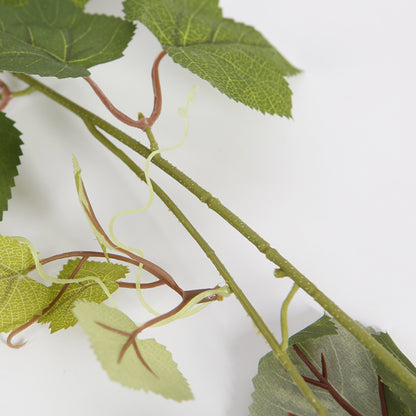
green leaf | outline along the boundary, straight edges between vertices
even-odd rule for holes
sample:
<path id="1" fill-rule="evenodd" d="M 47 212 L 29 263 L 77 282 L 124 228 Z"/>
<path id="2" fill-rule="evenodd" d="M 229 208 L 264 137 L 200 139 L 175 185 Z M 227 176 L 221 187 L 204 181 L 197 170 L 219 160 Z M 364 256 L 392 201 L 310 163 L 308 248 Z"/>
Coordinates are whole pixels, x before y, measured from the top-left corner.
<path id="1" fill-rule="evenodd" d="M 76 324 L 77 320 L 72 311 L 75 302 L 79 300 L 85 300 L 97 303 L 101 303 L 108 298 L 96 281 L 85 281 L 84 282 L 72 283 L 68 285 L 63 293 L 49 311 L 47 311 L 37 322 L 44 323 L 50 322 L 49 326 L 52 333 L 62 329 L 66 329 Z M 107 287 L 110 293 L 116 291 L 119 287 L 116 281 L 125 278 L 128 268 L 121 265 L 109 263 L 88 261 L 84 263 L 80 269 L 76 274 L 76 278 L 81 278 L 93 276 L 100 279 Z M 63 268 L 58 277 L 61 279 L 69 279 L 81 260 L 77 259 L 75 260 L 70 260 Z M 65 285 L 53 284 L 50 289 L 52 299 L 56 298 Z"/>
<path id="2" fill-rule="evenodd" d="M 21 146 L 23 143 L 20 138 L 21 132 L 14 127 L 14 121 L 10 120 L 4 113 L 0 112 L 0 221 L 2 220 L 3 212 L 7 211 L 8 201 L 11 197 L 11 188 L 15 185 L 14 178 L 18 174 L 17 167 L 20 163 L 19 157 L 22 155 Z"/>
<path id="3" fill-rule="evenodd" d="M 178 402 L 193 399 L 192 393 L 187 382 L 177 368 L 177 364 L 172 359 L 171 353 L 153 339 L 136 340 L 138 349 L 144 361 L 152 371 L 149 371 L 139 358 L 132 345 L 127 350 L 120 363 L 118 361 L 120 353 L 127 339 L 121 332 L 130 333 L 136 329 L 136 324 L 120 311 L 102 304 L 94 304 L 86 302 L 78 302 L 74 309 L 74 313 L 78 319 L 84 331 L 88 334 L 92 347 L 103 367 L 111 379 L 120 383 L 125 386 L 140 390 L 151 391 Z M 120 333 L 107 328 L 112 328 Z M 106 325 L 106 328 L 100 325 Z"/>
<path id="4" fill-rule="evenodd" d="M 140 21 L 148 27 L 161 43 L 164 50 L 178 63 L 207 81 L 231 98 L 263 112 L 289 117 L 291 113 L 291 92 L 284 76 L 299 72 L 258 32 L 254 28 L 222 17 L 222 11 L 218 6 L 218 0 L 125 0 L 124 11 L 127 18 Z"/>
<path id="5" fill-rule="evenodd" d="M 90 0 L 72 0 L 75 5 L 80 8 L 84 8 L 85 4 Z"/>
<path id="6" fill-rule="evenodd" d="M 328 373 L 328 379 L 338 392 L 360 413 L 367 416 L 380 416 L 380 403 L 378 389 L 378 380 L 371 354 L 351 335 L 343 327 L 337 327 L 338 334 L 321 336 L 317 338 L 313 336 L 309 339 L 303 338 L 302 342 L 296 343 L 318 370 L 321 370 L 321 353 L 323 353 L 326 361 Z M 260 360 L 258 373 L 253 380 L 255 391 L 253 395 L 253 403 L 250 407 L 250 416 L 286 416 L 290 412 L 296 415 L 309 416 L 315 416 L 316 412 L 302 394 L 274 355 L 270 352 Z M 309 385 L 331 416 L 346 416 L 345 412 L 335 401 L 326 390 L 313 385 Z M 317 379 L 301 360 L 291 347 L 287 352 L 302 375 L 310 378 Z M 307 331 L 314 334 L 313 328 Z"/>
<path id="7" fill-rule="evenodd" d="M 398 399 L 408 406 L 412 414 L 416 414 L 416 398 L 412 392 L 403 384 L 400 381 L 396 376 L 377 359 L 373 358 L 378 374 L 381 378 L 384 384 L 388 386 L 391 391 L 390 398 L 392 397 L 392 394 L 396 396 L 395 403 Z M 374 338 L 388 350 L 412 373 L 416 376 L 416 368 L 397 346 L 387 333 L 378 333 L 376 334 L 372 334 Z"/>
<path id="8" fill-rule="evenodd" d="M 385 395 L 388 411 L 388 416 L 414 416 L 414 412 L 411 411 L 408 406 L 403 403 L 396 394 L 395 394 L 386 386 L 384 386 Z"/>
<path id="9" fill-rule="evenodd" d="M 27 272 L 34 264 L 33 258 L 29 249 L 26 245 L 22 244 L 10 237 L 5 237 L 0 235 L 0 332 L 7 332 L 12 330 L 23 324 L 36 315 L 40 314 L 45 307 L 49 304 L 50 300 L 49 290 L 46 286 L 27 277 Z"/>
<path id="10" fill-rule="evenodd" d="M 321 337 L 327 335 L 337 335 L 338 331 L 336 326 L 332 319 L 326 314 L 312 324 L 290 337 L 289 342 L 290 345 L 299 344 L 305 341 Z"/>
<path id="11" fill-rule="evenodd" d="M 25 7 L 15 8 L 0 4 L 0 70 L 20 72 L 45 76 L 54 76 L 59 78 L 72 77 L 86 77 L 90 74 L 86 68 L 119 58 L 133 35 L 134 25 L 119 18 L 109 16 L 86 14 L 70 0 L 29 0 Z"/>
<path id="12" fill-rule="evenodd" d="M 28 0 L 0 0 L 0 4 L 2 4 L 15 7 L 20 7 L 26 4 L 27 4 Z"/>
<path id="13" fill-rule="evenodd" d="M 29 0 L 0 0 L 0 4 L 2 4 L 15 7 L 19 7 L 23 6 L 27 4 Z M 85 5 L 89 0 L 72 0 L 73 3 L 78 7 L 83 8 Z"/>

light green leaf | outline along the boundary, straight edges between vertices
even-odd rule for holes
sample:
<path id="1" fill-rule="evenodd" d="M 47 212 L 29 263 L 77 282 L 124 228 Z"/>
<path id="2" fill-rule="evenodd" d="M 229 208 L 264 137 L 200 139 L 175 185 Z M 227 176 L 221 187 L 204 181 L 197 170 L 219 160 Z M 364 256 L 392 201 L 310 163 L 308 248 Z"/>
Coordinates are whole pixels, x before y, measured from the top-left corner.
<path id="1" fill-rule="evenodd" d="M 412 392 L 387 368 L 377 359 L 373 358 L 378 374 L 381 378 L 384 384 L 388 386 L 391 392 L 389 396 L 396 395 L 394 402 L 401 401 L 408 406 L 412 414 L 416 414 L 416 398 Z M 376 334 L 372 334 L 374 338 L 388 350 L 412 373 L 416 376 L 416 368 L 397 346 L 387 333 L 378 333 Z"/>
<path id="2" fill-rule="evenodd" d="M 263 112 L 289 117 L 291 113 L 291 92 L 284 77 L 299 72 L 258 32 L 252 27 L 223 18 L 217 0 L 125 0 L 124 11 L 128 19 L 140 21 L 150 29 L 173 60 L 207 81 L 231 98 Z"/>
<path id="3" fill-rule="evenodd" d="M 103 291 L 96 281 L 88 281 L 69 284 L 54 306 L 40 318 L 38 322 L 43 323 L 50 323 L 49 327 L 52 333 L 62 329 L 66 329 L 76 324 L 77 320 L 72 311 L 75 302 L 79 300 L 85 300 L 93 302 L 100 303 L 107 299 L 107 295 Z M 76 278 L 83 278 L 93 276 L 100 279 L 106 286 L 111 294 L 119 288 L 116 281 L 125 278 L 128 268 L 121 265 L 109 263 L 88 261 L 84 263 L 80 269 L 76 274 Z M 61 279 L 69 279 L 80 261 L 80 259 L 70 260 L 63 268 L 58 277 Z M 50 290 L 52 298 L 56 298 L 65 285 L 58 284 L 52 284 Z"/>
<path id="4" fill-rule="evenodd" d="M 327 335 L 303 341 L 297 344 L 317 369 L 321 370 L 321 353 L 323 353 L 326 361 L 329 381 L 335 388 L 357 411 L 366 416 L 380 416 L 380 405 L 378 389 L 378 380 L 371 354 L 351 335 L 343 327 L 337 327 L 338 335 Z M 288 412 L 298 415 L 307 416 L 315 416 L 316 412 L 302 394 L 274 355 L 270 352 L 260 360 L 258 373 L 253 380 L 255 391 L 253 395 L 253 403 L 250 407 L 250 416 L 287 416 Z M 346 416 L 345 412 L 335 401 L 327 391 L 315 386 L 309 386 L 323 404 L 329 415 L 334 416 Z M 317 379 L 301 360 L 291 346 L 288 352 L 290 357 L 303 376 Z"/>
<path id="5" fill-rule="evenodd" d="M 86 68 L 119 58 L 133 35 L 134 24 L 112 16 L 86 14 L 70 0 L 29 0 L 25 6 L 16 8 L 0 4 L 0 70 L 20 72 L 45 76 L 54 76 L 59 78 L 72 77 L 87 77 L 90 73 Z"/>
<path id="6" fill-rule="evenodd" d="M 336 335 L 338 332 L 337 328 L 333 321 L 328 315 L 323 315 L 320 319 L 316 321 L 312 324 L 290 337 L 289 342 L 290 345 L 303 343 L 302 342 L 327 335 Z"/>
<path id="7" fill-rule="evenodd" d="M 47 287 L 42 284 L 31 279 L 26 276 L 27 272 L 34 264 L 33 258 L 27 246 L 22 244 L 10 237 L 4 237 L 0 235 L 0 332 L 7 332 L 12 330 L 23 324 L 36 315 L 41 313 L 44 308 L 50 303 L 50 295 Z"/>
<path id="8" fill-rule="evenodd" d="M 177 368 L 177 364 L 172 359 L 171 353 L 153 339 L 136 340 L 139 353 L 151 370 L 150 372 L 141 361 L 132 344 L 127 350 L 120 363 L 118 361 L 120 353 L 127 339 L 127 336 L 113 331 L 108 328 L 127 333 L 133 332 L 136 328 L 136 324 L 120 311 L 102 304 L 96 304 L 85 302 L 78 302 L 74 309 L 74 313 L 78 319 L 84 331 L 88 334 L 92 347 L 103 367 L 111 379 L 120 383 L 125 386 L 140 390 L 151 391 L 164 397 L 178 401 L 191 400 L 193 396 L 188 384 Z M 106 328 L 100 325 L 108 326 Z"/>
<path id="9" fill-rule="evenodd" d="M 11 197 L 11 188 L 15 185 L 14 180 L 18 173 L 17 166 L 21 163 L 19 158 L 22 154 L 21 147 L 23 143 L 20 138 L 21 132 L 14 127 L 14 121 L 10 120 L 4 113 L 0 112 L 0 221 L 2 220 L 3 212 L 7 211 L 8 201 Z"/>

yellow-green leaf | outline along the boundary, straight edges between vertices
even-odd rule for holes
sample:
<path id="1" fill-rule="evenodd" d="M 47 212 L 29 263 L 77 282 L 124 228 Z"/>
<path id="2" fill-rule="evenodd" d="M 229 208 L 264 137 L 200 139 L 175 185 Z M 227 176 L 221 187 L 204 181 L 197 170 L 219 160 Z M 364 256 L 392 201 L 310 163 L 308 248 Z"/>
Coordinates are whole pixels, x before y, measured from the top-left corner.
<path id="1" fill-rule="evenodd" d="M 82 282 L 70 283 L 58 300 L 39 320 L 40 323 L 50 323 L 49 326 L 52 333 L 62 329 L 66 329 L 76 324 L 77 320 L 72 311 L 75 302 L 79 300 L 85 300 L 93 302 L 100 303 L 107 299 L 107 296 L 97 282 L 88 280 Z M 128 268 L 121 265 L 109 263 L 88 261 L 84 263 L 80 269 L 76 274 L 76 278 L 83 278 L 93 276 L 101 280 L 106 286 L 111 294 L 119 288 L 116 281 L 125 278 Z M 62 279 L 69 279 L 81 260 L 77 259 L 75 260 L 70 260 L 63 268 L 58 277 Z M 53 299 L 60 293 L 64 285 L 53 283 L 50 289 L 51 295 Z"/>
<path id="2" fill-rule="evenodd" d="M 50 294 L 48 288 L 44 285 L 31 279 L 26 276 L 27 272 L 34 264 L 33 258 L 30 251 L 26 245 L 22 244 L 10 237 L 4 237 L 0 235 L 0 332 L 7 332 L 12 330 L 23 324 L 36 315 L 41 313 L 44 308 L 50 303 Z"/>
<path id="3" fill-rule="evenodd" d="M 125 386 L 140 390 L 149 391 L 162 395 L 163 397 L 179 401 L 189 400 L 194 398 L 187 382 L 178 369 L 176 364 L 173 360 L 170 352 L 163 346 L 153 339 L 137 340 L 137 346 L 142 358 L 151 371 L 143 364 L 132 344 L 127 350 L 120 363 L 118 361 L 120 353 L 127 339 L 127 335 L 136 329 L 135 323 L 118 309 L 111 308 L 103 304 L 97 304 L 85 302 L 78 302 L 73 310 L 83 329 L 89 336 L 92 347 L 103 367 L 111 379 L 120 383 Z"/>

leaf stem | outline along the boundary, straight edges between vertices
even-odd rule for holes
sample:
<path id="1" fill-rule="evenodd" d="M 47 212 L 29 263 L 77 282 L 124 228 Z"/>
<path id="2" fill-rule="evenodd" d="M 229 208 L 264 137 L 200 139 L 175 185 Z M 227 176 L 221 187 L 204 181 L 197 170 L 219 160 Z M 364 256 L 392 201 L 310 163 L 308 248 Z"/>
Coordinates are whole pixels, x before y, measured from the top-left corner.
<path id="1" fill-rule="evenodd" d="M 35 88 L 30 86 L 30 87 L 24 89 L 19 91 L 13 91 L 12 94 L 13 97 L 19 97 L 32 94 L 32 93 L 36 91 L 36 89 Z"/>
<path id="2" fill-rule="evenodd" d="M 281 346 L 284 351 L 286 351 L 288 347 L 289 338 L 288 319 L 287 321 L 288 309 L 290 304 L 292 300 L 299 288 L 296 283 L 294 283 L 288 295 L 284 301 L 281 308 L 281 327 L 282 339 Z"/>
<path id="3" fill-rule="evenodd" d="M 416 378 L 394 356 L 375 340 L 359 325 L 333 302 L 265 240 L 260 236 L 237 216 L 227 208 L 216 198 L 159 155 L 153 158 L 152 162 L 187 189 L 210 208 L 218 214 L 234 228 L 238 231 L 272 262 L 276 265 L 301 288 L 313 298 L 377 358 L 389 369 L 416 395 Z M 92 123 L 145 158 L 151 153 L 149 149 L 109 123 L 34 79 L 26 74 L 13 73 L 16 77 L 25 82 L 83 119 Z"/>

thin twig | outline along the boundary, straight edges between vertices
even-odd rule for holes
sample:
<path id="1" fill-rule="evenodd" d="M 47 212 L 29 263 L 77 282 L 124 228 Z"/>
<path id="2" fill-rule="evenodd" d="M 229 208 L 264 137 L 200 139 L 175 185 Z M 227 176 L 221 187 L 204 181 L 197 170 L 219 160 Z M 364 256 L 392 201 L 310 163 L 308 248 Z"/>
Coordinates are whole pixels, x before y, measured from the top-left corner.
<path id="1" fill-rule="evenodd" d="M 162 97 L 158 70 L 161 59 L 167 54 L 163 50 L 157 57 L 153 65 L 151 74 L 154 94 L 154 103 L 151 115 L 147 118 L 145 117 L 138 120 L 135 120 L 131 118 L 114 106 L 109 99 L 93 80 L 89 77 L 84 78 L 89 84 L 102 102 L 106 107 L 116 118 L 124 123 L 124 124 L 144 130 L 152 126 L 160 115 L 162 106 Z"/>
<path id="2" fill-rule="evenodd" d="M 141 264 L 143 264 L 143 269 L 150 273 L 159 280 L 155 282 L 147 283 L 141 283 L 140 288 L 151 288 L 163 284 L 168 284 L 165 282 L 170 282 L 174 279 L 171 275 L 159 266 L 146 259 L 136 256 L 138 258 L 133 258 L 116 254 L 106 253 L 109 258 L 132 264 L 138 267 Z M 105 258 L 105 254 L 101 252 L 91 251 L 71 251 L 52 256 L 41 260 L 40 263 L 43 265 L 57 260 L 74 257 L 84 257 L 82 256 Z M 124 287 L 131 288 L 130 283 L 124 282 L 117 282 L 120 287 Z M 33 271 L 36 266 L 34 266 L 27 272 Z M 135 288 L 136 283 L 132 283 Z"/>

